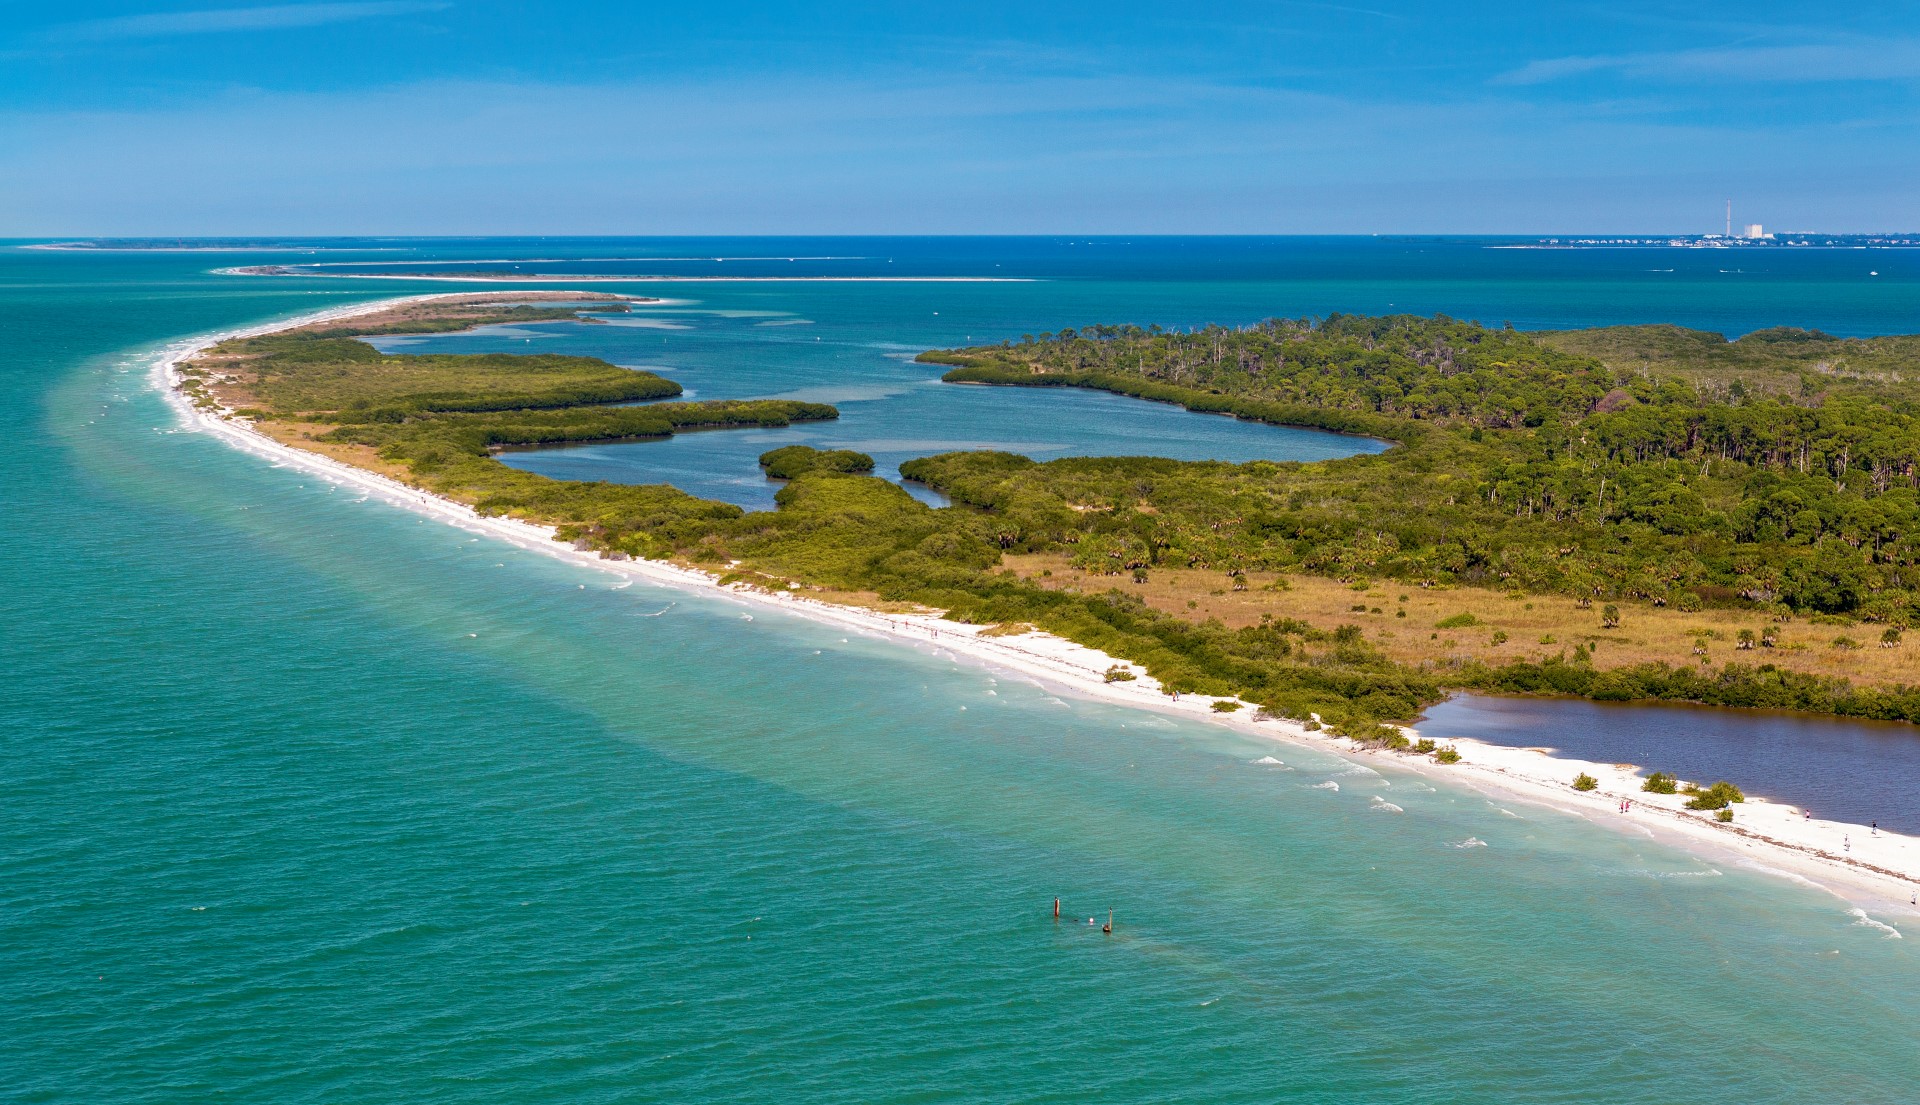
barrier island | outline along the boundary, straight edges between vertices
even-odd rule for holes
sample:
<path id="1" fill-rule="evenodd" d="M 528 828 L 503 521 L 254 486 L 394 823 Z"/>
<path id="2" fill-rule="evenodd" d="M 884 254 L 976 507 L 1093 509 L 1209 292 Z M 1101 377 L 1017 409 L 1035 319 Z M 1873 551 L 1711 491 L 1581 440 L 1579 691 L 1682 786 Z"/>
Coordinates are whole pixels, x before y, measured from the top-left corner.
<path id="1" fill-rule="evenodd" d="M 1363 741 L 1404 747 L 1399 722 L 1455 689 L 1700 702 L 1920 722 L 1906 632 L 1920 608 L 1919 336 L 1857 340 L 1781 328 L 1737 339 L 1662 326 L 1530 334 L 1445 318 L 1336 316 L 1184 331 L 1101 325 L 921 356 L 954 384 L 1093 388 L 1245 419 L 1381 437 L 1396 444 L 1385 452 L 1322 462 L 1182 462 L 1144 456 L 1035 460 L 997 451 L 949 453 L 907 462 L 901 474 L 946 493 L 953 505 L 933 509 L 871 472 L 869 458 L 791 446 L 762 458 L 770 474 L 787 479 L 770 513 L 695 498 L 672 488 L 553 480 L 500 464 L 493 451 L 508 446 L 664 436 L 689 427 L 773 426 L 838 416 L 831 406 L 786 401 L 680 402 L 673 381 L 587 357 L 381 353 L 359 337 L 619 312 L 626 297 L 580 293 L 499 293 L 416 300 L 391 311 L 219 343 L 179 369 L 186 395 L 282 442 L 369 469 L 489 513 L 550 525 L 579 548 L 706 569 L 733 582 L 883 609 L 925 610 L 1011 634 L 1035 627 L 1139 665 L 1167 691 L 1229 697 Z"/>

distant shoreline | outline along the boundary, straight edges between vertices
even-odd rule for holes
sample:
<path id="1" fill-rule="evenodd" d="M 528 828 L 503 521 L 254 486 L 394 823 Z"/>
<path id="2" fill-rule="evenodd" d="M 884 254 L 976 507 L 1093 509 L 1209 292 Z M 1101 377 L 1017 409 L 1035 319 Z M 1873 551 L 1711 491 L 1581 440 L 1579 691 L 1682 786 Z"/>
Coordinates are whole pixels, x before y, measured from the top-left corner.
<path id="1" fill-rule="evenodd" d="M 587 281 L 594 282 L 814 282 L 857 283 L 1019 283 L 1036 282 L 1036 278 L 952 276 L 686 276 L 654 274 L 608 275 L 582 274 L 518 274 L 498 273 L 476 274 L 441 273 L 403 274 L 336 273 L 316 272 L 302 266 L 269 265 L 237 267 L 215 270 L 216 275 L 267 276 L 369 280 L 390 280 L 477 283 L 502 283 Z"/>
<path id="2" fill-rule="evenodd" d="M 1144 672 L 1125 682 L 1107 682 L 1104 674 L 1114 666 L 1133 667 L 1104 653 L 1043 632 L 984 637 L 985 626 L 949 621 L 937 614 L 893 614 L 720 582 L 717 575 L 661 561 L 612 559 L 556 542 L 553 528 L 479 513 L 471 508 L 368 470 L 273 440 L 228 409 L 197 410 L 181 391 L 180 366 L 219 342 L 385 311 L 406 303 L 461 298 L 460 292 L 387 299 L 187 340 L 167 348 L 154 364 L 154 381 L 185 423 L 213 433 L 242 450 L 368 493 L 391 503 L 585 567 L 773 608 L 997 668 L 1072 692 L 1079 697 L 1210 722 L 1273 741 L 1321 749 L 1357 762 L 1379 763 L 1577 814 L 1618 830 L 1668 838 L 1689 850 L 1812 883 L 1859 904 L 1905 912 L 1920 889 L 1920 838 L 1805 817 L 1800 810 L 1755 797 L 1743 805 L 1740 825 L 1721 825 L 1683 807 L 1685 796 L 1641 793 L 1636 766 L 1561 759 L 1535 749 L 1505 747 L 1471 740 L 1458 741 L 1461 762 L 1448 766 L 1385 752 L 1357 749 L 1348 741 L 1282 718 L 1252 719 L 1247 708 L 1226 715 L 1212 711 L 1216 698 L 1194 694 L 1172 700 Z M 1594 776 L 1597 789 L 1577 793 L 1568 784 L 1578 772 Z M 1634 806 L 1629 815 L 1617 809 L 1626 800 Z"/>

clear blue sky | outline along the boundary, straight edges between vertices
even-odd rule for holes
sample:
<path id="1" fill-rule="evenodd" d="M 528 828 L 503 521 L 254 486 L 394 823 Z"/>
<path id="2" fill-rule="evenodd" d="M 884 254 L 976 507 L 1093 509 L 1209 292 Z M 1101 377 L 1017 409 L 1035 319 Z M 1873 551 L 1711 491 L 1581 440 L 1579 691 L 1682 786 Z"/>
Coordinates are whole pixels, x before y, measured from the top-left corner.
<path id="1" fill-rule="evenodd" d="M 1738 217 L 1785 229 L 1920 229 L 1920 6 L 1742 2 L 1192 2 L 821 4 L 343 0 L 265 5 L 0 2 L 0 235 L 356 233 L 1246 233 L 1708 231 L 1732 196 Z"/>

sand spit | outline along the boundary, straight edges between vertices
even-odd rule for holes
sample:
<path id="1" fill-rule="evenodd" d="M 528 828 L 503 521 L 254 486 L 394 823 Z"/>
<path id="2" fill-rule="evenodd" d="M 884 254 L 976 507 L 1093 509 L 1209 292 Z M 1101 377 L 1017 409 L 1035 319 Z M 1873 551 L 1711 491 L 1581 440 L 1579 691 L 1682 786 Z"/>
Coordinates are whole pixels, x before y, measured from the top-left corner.
<path id="1" fill-rule="evenodd" d="M 221 341 L 393 310 L 405 304 L 464 296 L 459 292 L 363 303 L 241 330 L 183 340 L 161 351 L 152 378 L 185 423 L 247 452 L 445 522 L 596 570 L 676 588 L 720 594 L 742 603 L 762 605 L 1025 677 L 1078 697 L 1186 717 L 1291 744 L 1316 747 L 1362 763 L 1431 776 L 1500 796 L 1572 812 L 1613 830 L 1652 836 L 1711 858 L 1810 882 L 1866 908 L 1920 916 L 1920 838 L 1809 817 L 1805 811 L 1753 796 L 1738 807 L 1731 825 L 1684 807 L 1685 796 L 1643 793 L 1635 766 L 1560 758 L 1537 749 L 1516 749 L 1469 740 L 1456 742 L 1461 761 L 1447 766 L 1423 757 L 1360 749 L 1351 742 L 1285 719 L 1256 719 L 1251 708 L 1223 714 L 1213 711 L 1214 697 L 1192 695 L 1170 699 L 1154 679 L 1125 661 L 1043 632 L 983 637 L 986 627 L 952 622 L 934 614 L 894 614 L 823 602 L 799 594 L 720 584 L 718 576 L 660 561 L 608 559 L 554 540 L 554 528 L 479 514 L 470 508 L 380 475 L 272 440 L 229 411 L 196 409 L 180 391 L 179 366 Z M 1135 680 L 1108 683 L 1104 674 L 1115 665 L 1134 669 Z M 1597 789 L 1577 793 L 1570 784 L 1582 772 L 1597 779 Z"/>
<path id="2" fill-rule="evenodd" d="M 647 274 L 518 274 L 494 273 L 465 275 L 456 273 L 382 274 L 318 272 L 298 266 L 269 265 L 215 269 L 216 275 L 266 276 L 363 280 L 394 280 L 462 283 L 651 282 L 690 283 L 783 283 L 806 282 L 843 283 L 997 283 L 1034 282 L 1034 278 L 959 276 L 734 276 Z"/>

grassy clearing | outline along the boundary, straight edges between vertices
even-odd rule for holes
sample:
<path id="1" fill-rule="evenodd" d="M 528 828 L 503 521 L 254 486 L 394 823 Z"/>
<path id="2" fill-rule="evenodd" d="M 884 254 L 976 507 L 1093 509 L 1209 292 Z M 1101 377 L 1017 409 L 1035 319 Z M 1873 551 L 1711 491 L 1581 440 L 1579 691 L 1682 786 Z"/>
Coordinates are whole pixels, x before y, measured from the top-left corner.
<path id="1" fill-rule="evenodd" d="M 1494 666 L 1517 661 L 1541 662 L 1586 647 L 1598 671 L 1661 661 L 1677 667 L 1741 660 L 1817 675 L 1846 677 L 1861 685 L 1893 685 L 1914 679 L 1916 634 L 1896 648 L 1879 648 L 1880 626 L 1817 623 L 1801 617 L 1781 624 L 1757 612 L 1716 609 L 1691 613 L 1645 604 L 1621 604 L 1621 626 L 1603 629 L 1600 605 L 1584 610 L 1564 596 L 1523 594 L 1471 587 L 1423 588 L 1388 581 L 1352 584 L 1313 575 L 1244 572 L 1244 592 L 1224 572 L 1155 567 L 1144 583 L 1082 571 L 1063 553 L 1005 556 L 1004 565 L 1024 580 L 1049 589 L 1101 592 L 1118 586 L 1157 610 L 1191 621 L 1216 620 L 1231 630 L 1258 625 L 1265 619 L 1294 618 L 1329 633 L 1346 624 L 1359 625 L 1367 641 L 1393 662 L 1416 667 L 1475 660 Z M 1438 624 L 1471 614 L 1477 625 L 1443 629 Z M 1741 629 L 1752 631 L 1757 646 L 1747 651 L 1737 647 Z M 1776 636 L 1776 648 L 1759 648 L 1756 641 L 1770 628 Z M 1853 637 L 1863 647 L 1852 649 L 1832 647 L 1838 636 Z"/>

